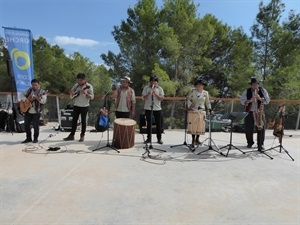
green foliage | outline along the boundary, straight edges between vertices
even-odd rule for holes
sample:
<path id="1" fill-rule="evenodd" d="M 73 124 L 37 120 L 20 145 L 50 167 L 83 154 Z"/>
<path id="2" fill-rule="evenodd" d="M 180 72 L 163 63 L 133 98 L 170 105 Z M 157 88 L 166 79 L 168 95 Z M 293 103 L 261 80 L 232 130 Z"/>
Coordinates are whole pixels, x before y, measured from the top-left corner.
<path id="1" fill-rule="evenodd" d="M 79 52 L 75 52 L 67 57 L 63 49 L 56 45 L 51 46 L 44 37 L 40 37 L 33 41 L 34 76 L 41 81 L 42 87 L 47 90 L 52 94 L 60 94 L 62 93 L 67 94 L 76 81 L 76 75 L 80 72 L 87 74 L 87 81 L 91 83 L 94 87 L 94 91 L 96 95 L 104 94 L 105 91 L 110 88 L 112 82 L 109 76 L 109 73 L 104 65 L 100 66 L 96 65 L 87 58 L 82 56 Z M 6 59 L 8 59 L 7 50 L 4 44 L 4 39 L 0 37 L 1 55 L 4 55 L 0 59 L 0 71 L 3 76 L 0 80 L 0 91 L 15 91 L 15 87 L 11 88 L 10 84 L 10 78 L 6 71 Z"/>
<path id="2" fill-rule="evenodd" d="M 138 0 L 135 6 L 127 9 L 128 17 L 113 28 L 112 34 L 120 49 L 120 53 L 116 54 L 110 51 L 106 54 L 100 55 L 106 66 L 95 64 L 77 52 L 67 56 L 62 48 L 56 45 L 52 46 L 42 36 L 33 41 L 33 52 L 35 77 L 41 80 L 43 88 L 48 89 L 52 94 L 68 93 L 71 86 L 76 82 L 75 77 L 78 72 L 86 72 L 88 81 L 93 84 L 95 93 L 100 95 L 109 89 L 112 82 L 118 82 L 123 76 L 130 76 L 133 82 L 132 87 L 136 90 L 136 94 L 140 95 L 144 85 L 148 84 L 150 75 L 154 74 L 159 77 L 159 83 L 164 89 L 166 96 L 186 96 L 193 86 L 193 81 L 200 76 L 210 84 L 206 88 L 212 97 L 239 97 L 242 92 L 248 85 L 248 80 L 253 76 L 263 80 L 263 84 L 269 91 L 272 98 L 280 98 L 299 99 L 300 61 L 300 15 L 290 10 L 288 18 L 282 21 L 281 16 L 286 6 L 279 0 L 271 0 L 266 5 L 262 1 L 258 6 L 258 11 L 255 24 L 251 28 L 251 37 L 247 36 L 241 28 L 234 29 L 220 21 L 214 15 L 208 14 L 200 18 L 196 15 L 200 5 L 195 5 L 193 0 L 164 0 L 161 8 L 157 7 L 155 0 Z M 7 50 L 2 37 L 0 37 L 0 71 L 1 75 L 0 84 L 0 91 L 9 91 L 13 89 L 6 83 L 11 83 L 6 68 Z M 171 103 L 166 107 L 173 115 L 177 106 Z M 170 119 L 170 123 L 178 122 Z"/>
<path id="3" fill-rule="evenodd" d="M 259 11 L 256 18 L 257 22 L 252 28 L 252 38 L 254 46 L 254 51 L 255 57 L 254 64 L 256 68 L 256 73 L 258 77 L 262 77 L 265 82 L 265 86 L 269 91 L 272 98 L 300 99 L 299 84 L 299 74 L 300 66 L 299 62 L 300 54 L 300 14 L 296 15 L 294 11 L 290 11 L 288 19 L 281 23 L 281 15 L 284 10 L 285 6 L 280 0 L 271 0 L 269 4 L 265 5 L 261 2 L 259 6 Z"/>

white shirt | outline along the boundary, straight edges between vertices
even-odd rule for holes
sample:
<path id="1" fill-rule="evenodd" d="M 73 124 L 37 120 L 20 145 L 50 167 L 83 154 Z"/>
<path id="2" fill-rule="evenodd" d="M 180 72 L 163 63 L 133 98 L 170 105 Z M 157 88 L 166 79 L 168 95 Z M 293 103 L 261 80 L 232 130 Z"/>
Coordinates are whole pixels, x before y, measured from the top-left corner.
<path id="1" fill-rule="evenodd" d="M 145 86 L 142 92 L 142 98 L 145 102 L 144 107 L 145 110 L 151 110 L 152 102 L 152 96 L 153 98 L 153 111 L 160 111 L 162 109 L 161 106 L 161 100 L 158 100 L 158 99 L 155 94 L 150 95 L 146 100 L 144 97 L 145 96 L 146 96 L 151 89 L 152 87 L 150 85 L 146 85 L 148 86 Z M 159 86 L 158 86 L 154 88 L 154 92 L 158 95 L 163 98 L 164 97 L 164 93 L 163 89 Z"/>

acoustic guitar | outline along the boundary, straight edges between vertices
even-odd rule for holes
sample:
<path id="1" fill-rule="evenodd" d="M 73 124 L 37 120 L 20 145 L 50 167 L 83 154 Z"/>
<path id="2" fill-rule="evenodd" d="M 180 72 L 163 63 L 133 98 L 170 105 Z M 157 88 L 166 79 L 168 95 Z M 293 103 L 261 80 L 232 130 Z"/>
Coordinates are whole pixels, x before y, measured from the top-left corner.
<path id="1" fill-rule="evenodd" d="M 275 125 L 275 120 L 276 116 L 282 114 L 280 113 L 284 112 L 285 108 L 285 105 L 283 104 L 278 106 L 278 112 L 277 110 L 273 116 L 273 118 L 269 120 L 268 124 L 268 128 L 270 128 L 270 129 L 274 127 Z"/>
<path id="2" fill-rule="evenodd" d="M 43 91 L 43 93 L 37 96 L 32 94 L 30 94 L 27 98 L 28 101 L 19 101 L 19 105 L 21 113 L 26 113 L 32 106 L 32 102 L 38 97 L 42 97 L 40 96 L 45 95 L 48 93 L 48 89 L 47 91 Z"/>
<path id="3" fill-rule="evenodd" d="M 77 90 L 79 91 L 74 92 L 76 93 L 72 95 L 70 94 L 71 101 L 72 100 L 80 95 L 81 90 Z M 88 86 L 87 84 L 82 90 L 86 90 L 90 88 L 89 84 Z"/>

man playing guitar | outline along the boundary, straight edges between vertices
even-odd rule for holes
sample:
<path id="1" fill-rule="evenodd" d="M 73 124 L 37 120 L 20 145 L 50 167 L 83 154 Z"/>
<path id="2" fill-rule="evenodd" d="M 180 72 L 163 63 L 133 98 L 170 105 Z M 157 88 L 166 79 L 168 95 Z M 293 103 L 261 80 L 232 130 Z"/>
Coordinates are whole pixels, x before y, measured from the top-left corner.
<path id="1" fill-rule="evenodd" d="M 93 86 L 86 81 L 86 75 L 83 73 L 78 73 L 76 79 L 77 77 L 77 84 L 76 84 L 71 88 L 70 93 L 70 98 L 75 100 L 74 101 L 73 115 L 72 124 L 72 128 L 71 132 L 68 137 L 67 137 L 62 140 L 69 141 L 74 140 L 74 136 L 77 128 L 77 122 L 80 114 L 81 116 L 81 132 L 79 141 L 81 142 L 84 141 L 84 138 L 86 130 L 87 123 L 86 122 L 87 118 L 87 114 L 89 110 L 89 103 L 94 97 Z"/>
<path id="2" fill-rule="evenodd" d="M 29 105 L 28 109 L 23 113 L 25 113 L 24 118 L 24 124 L 26 135 L 26 139 L 21 143 L 26 143 L 31 142 L 36 143 L 38 142 L 39 132 L 39 122 L 40 116 L 47 99 L 47 95 L 46 95 L 44 90 L 41 89 L 41 87 L 40 83 L 37 79 L 33 79 L 31 82 L 31 88 L 28 89 L 23 92 L 22 92 L 20 96 L 21 100 L 20 104 Z M 33 142 L 32 139 L 31 128 L 31 124 L 33 125 L 34 133 L 33 138 Z"/>

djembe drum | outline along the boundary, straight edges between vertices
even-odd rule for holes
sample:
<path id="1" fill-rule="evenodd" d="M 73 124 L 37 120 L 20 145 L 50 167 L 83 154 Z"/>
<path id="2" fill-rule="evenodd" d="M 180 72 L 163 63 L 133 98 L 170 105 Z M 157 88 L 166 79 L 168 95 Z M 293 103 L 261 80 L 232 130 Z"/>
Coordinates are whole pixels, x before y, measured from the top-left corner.
<path id="1" fill-rule="evenodd" d="M 113 146 L 118 149 L 125 149 L 130 148 L 134 146 L 135 136 L 135 131 L 136 121 L 132 120 L 133 119 L 121 118 L 117 118 L 119 119 L 115 119 L 114 123 L 113 142 Z"/>
<path id="2" fill-rule="evenodd" d="M 206 115 L 205 111 L 188 111 L 187 120 L 187 133 L 195 135 L 201 135 L 205 134 L 205 119 Z"/>

